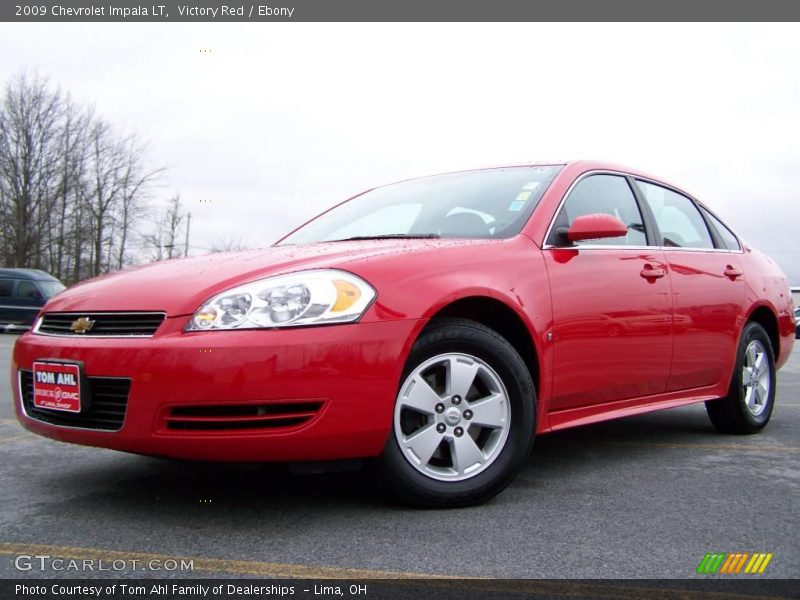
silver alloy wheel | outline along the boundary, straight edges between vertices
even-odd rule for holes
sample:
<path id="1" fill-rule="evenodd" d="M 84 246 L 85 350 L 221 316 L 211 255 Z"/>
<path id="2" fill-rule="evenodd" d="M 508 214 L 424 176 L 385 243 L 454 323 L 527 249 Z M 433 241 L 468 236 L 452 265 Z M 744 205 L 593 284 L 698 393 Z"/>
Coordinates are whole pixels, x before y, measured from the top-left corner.
<path id="1" fill-rule="evenodd" d="M 487 363 L 473 356 L 460 353 L 447 353 L 433 357 L 415 368 L 402 384 L 395 406 L 394 429 L 396 439 L 406 460 L 416 469 L 428 477 L 441 481 L 461 481 L 475 476 L 491 465 L 501 452 L 507 440 L 510 426 L 510 410 L 507 391 L 500 377 Z"/>
<path id="2" fill-rule="evenodd" d="M 748 345 L 745 351 L 742 378 L 742 383 L 745 403 L 748 410 L 753 416 L 758 416 L 765 410 L 769 398 L 771 382 L 771 369 L 766 349 L 759 340 L 752 340 Z"/>

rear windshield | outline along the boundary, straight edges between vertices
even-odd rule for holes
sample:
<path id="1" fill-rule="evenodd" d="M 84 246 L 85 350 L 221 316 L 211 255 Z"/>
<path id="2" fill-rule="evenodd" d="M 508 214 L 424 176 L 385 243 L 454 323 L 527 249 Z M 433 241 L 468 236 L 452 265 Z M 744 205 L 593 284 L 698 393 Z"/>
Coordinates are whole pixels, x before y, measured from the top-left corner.
<path id="1" fill-rule="evenodd" d="M 282 240 L 278 245 L 305 244 L 318 242 L 389 237 L 507 238 L 520 232 L 552 180 L 563 166 L 553 166 L 515 167 L 464 172 L 421 178 L 374 189 L 344 203 L 319 216 Z"/>

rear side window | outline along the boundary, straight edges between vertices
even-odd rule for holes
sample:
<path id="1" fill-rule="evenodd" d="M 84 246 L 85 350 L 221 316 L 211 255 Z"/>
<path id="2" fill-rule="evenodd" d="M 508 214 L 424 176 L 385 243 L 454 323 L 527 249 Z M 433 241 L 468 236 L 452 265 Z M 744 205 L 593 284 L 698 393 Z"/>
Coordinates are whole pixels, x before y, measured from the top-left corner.
<path id="1" fill-rule="evenodd" d="M 711 235 L 698 209 L 692 200 L 683 195 L 661 186 L 638 180 L 636 181 L 641 189 L 652 212 L 663 239 L 663 245 L 669 247 L 713 249 L 714 245 Z"/>
<path id="2" fill-rule="evenodd" d="M 36 286 L 33 282 L 29 281 L 20 281 L 17 290 L 17 297 L 25 299 L 37 299 L 41 298 L 41 294 Z"/>
<path id="3" fill-rule="evenodd" d="M 737 238 L 721 221 L 708 211 L 701 207 L 701 211 L 716 231 L 727 249 L 732 250 L 740 250 L 741 247 Z"/>
<path id="4" fill-rule="evenodd" d="M 0 279 L 0 297 L 11 297 L 14 285 L 14 280 L 4 279 Z"/>
<path id="5" fill-rule="evenodd" d="M 556 245 L 562 242 L 557 232 L 561 228 L 570 226 L 578 216 L 604 213 L 618 218 L 629 228 L 626 236 L 585 241 L 577 244 L 600 245 L 618 245 L 647 246 L 646 236 L 641 213 L 626 178 L 621 176 L 600 174 L 586 177 L 576 184 L 568 196 L 557 217 L 547 243 Z"/>

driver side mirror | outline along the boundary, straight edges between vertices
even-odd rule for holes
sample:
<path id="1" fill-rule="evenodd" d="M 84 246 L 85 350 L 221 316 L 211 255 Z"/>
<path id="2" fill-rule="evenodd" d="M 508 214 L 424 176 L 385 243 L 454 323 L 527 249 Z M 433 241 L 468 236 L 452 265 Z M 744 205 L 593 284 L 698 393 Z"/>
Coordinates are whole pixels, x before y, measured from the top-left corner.
<path id="1" fill-rule="evenodd" d="M 577 217 L 569 228 L 564 227 L 558 228 L 558 233 L 562 238 L 571 243 L 587 240 L 620 237 L 625 236 L 628 231 L 627 226 L 618 218 L 608 214 L 602 213 L 596 214 L 584 215 Z"/>

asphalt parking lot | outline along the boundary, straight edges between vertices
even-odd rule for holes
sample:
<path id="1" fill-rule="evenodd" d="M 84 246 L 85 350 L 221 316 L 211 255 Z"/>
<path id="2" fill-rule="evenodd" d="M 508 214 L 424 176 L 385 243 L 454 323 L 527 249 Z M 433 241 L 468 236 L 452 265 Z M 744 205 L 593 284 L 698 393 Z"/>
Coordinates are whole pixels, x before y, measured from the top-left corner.
<path id="1" fill-rule="evenodd" d="M 195 558 L 195 576 L 376 577 L 390 573 L 523 578 L 690 578 L 707 552 L 769 552 L 775 555 L 762 577 L 800 577 L 800 349 L 779 374 L 778 397 L 771 424 L 760 436 L 736 437 L 715 433 L 701 404 L 539 437 L 529 465 L 507 491 L 483 507 L 444 511 L 422 511 L 396 507 L 376 492 L 366 472 L 317 475 L 290 474 L 282 466 L 191 463 L 144 457 L 63 444 L 26 433 L 15 420 L 7 375 L 0 383 L 0 577 L 63 577 L 71 574 L 49 570 L 20 573 L 14 566 L 15 555 L 40 553 L 69 558 L 145 559 L 156 556 Z M 0 335 L 0 371 L 6 375 L 15 335 Z"/>

